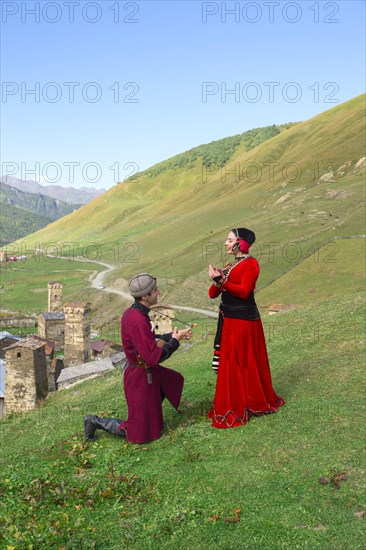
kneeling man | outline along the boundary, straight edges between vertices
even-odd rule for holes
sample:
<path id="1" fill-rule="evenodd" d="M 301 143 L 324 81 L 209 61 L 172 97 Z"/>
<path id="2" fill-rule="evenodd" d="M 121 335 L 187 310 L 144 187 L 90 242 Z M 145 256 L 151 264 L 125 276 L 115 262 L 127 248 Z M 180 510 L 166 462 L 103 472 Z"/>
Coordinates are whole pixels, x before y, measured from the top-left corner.
<path id="1" fill-rule="evenodd" d="M 149 318 L 149 313 L 151 306 L 157 303 L 159 292 L 155 278 L 146 273 L 134 276 L 129 283 L 129 290 L 135 301 L 133 305 L 126 310 L 121 320 L 121 330 L 122 342 L 127 361 L 127 366 L 124 376 L 124 390 L 128 408 L 128 417 L 126 421 L 113 418 L 104 419 L 96 416 L 86 416 L 84 422 L 86 439 L 93 441 L 95 430 L 99 428 L 114 434 L 126 437 L 127 441 L 134 443 L 143 443 L 160 438 L 163 426 L 162 403 L 165 397 L 169 400 L 173 407 L 178 410 L 183 388 L 184 380 L 183 376 L 176 371 L 161 366 L 160 363 L 169 358 L 172 353 L 177 350 L 181 339 L 190 339 L 192 333 L 190 328 L 179 330 L 175 328 L 172 333 L 156 336 Z M 160 338 L 159 346 L 155 338 Z"/>

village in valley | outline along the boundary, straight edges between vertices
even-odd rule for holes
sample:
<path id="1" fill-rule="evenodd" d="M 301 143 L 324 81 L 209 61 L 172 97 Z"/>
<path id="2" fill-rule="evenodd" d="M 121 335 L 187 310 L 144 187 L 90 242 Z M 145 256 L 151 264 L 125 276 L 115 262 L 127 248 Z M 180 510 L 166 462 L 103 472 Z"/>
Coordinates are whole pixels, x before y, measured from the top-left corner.
<path id="1" fill-rule="evenodd" d="M 63 285 L 58 281 L 48 282 L 48 304 L 47 311 L 40 313 L 37 318 L 23 316 L 2 318 L 2 328 L 11 329 L 11 328 L 38 327 L 37 334 L 31 334 L 24 338 L 14 335 L 6 329 L 0 331 L 0 420 L 11 413 L 22 413 L 33 409 L 46 398 L 49 392 L 68 388 L 84 380 L 98 376 L 117 368 L 125 368 L 125 356 L 121 343 L 106 339 L 95 339 L 91 337 L 90 306 L 89 302 L 63 301 L 62 295 Z M 150 315 L 152 324 L 158 334 L 172 331 L 173 308 L 168 305 L 156 304 Z"/>
<path id="2" fill-rule="evenodd" d="M 16 314 L 1 317 L 0 344 L 0 421 L 8 414 L 27 412 L 34 409 L 37 405 L 45 400 L 50 392 L 66 389 L 84 380 L 100 376 L 118 367 L 124 369 L 126 365 L 125 356 L 119 335 L 112 340 L 105 338 L 98 339 L 100 333 L 91 326 L 91 303 L 83 301 L 63 301 L 63 284 L 59 281 L 50 281 L 47 285 L 48 297 L 47 310 L 35 316 Z M 172 331 L 175 315 L 174 306 L 160 303 L 152 306 L 150 314 L 151 323 L 156 334 L 164 334 Z M 268 308 L 269 315 L 298 309 L 297 305 L 273 304 Z M 8 256 L 4 247 L 0 252 L 0 263 L 25 261 L 25 256 Z M 96 288 L 104 292 L 105 286 L 100 283 Z M 24 332 L 31 333 L 23 337 Z"/>

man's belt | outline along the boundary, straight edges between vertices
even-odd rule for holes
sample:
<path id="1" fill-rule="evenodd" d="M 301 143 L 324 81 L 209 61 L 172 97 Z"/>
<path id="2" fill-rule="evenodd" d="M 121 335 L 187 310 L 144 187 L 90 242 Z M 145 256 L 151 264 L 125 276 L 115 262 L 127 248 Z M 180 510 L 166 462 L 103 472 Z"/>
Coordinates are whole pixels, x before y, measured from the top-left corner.
<path id="1" fill-rule="evenodd" d="M 151 367 L 144 361 L 143 360 L 140 355 L 137 355 L 137 365 L 130 364 L 128 364 L 134 368 L 141 368 L 146 370 L 147 376 L 147 382 L 148 384 L 152 384 L 152 378 Z"/>
<path id="2" fill-rule="evenodd" d="M 140 368 L 148 369 L 149 367 L 146 362 L 142 359 L 140 355 L 137 355 L 137 366 Z"/>

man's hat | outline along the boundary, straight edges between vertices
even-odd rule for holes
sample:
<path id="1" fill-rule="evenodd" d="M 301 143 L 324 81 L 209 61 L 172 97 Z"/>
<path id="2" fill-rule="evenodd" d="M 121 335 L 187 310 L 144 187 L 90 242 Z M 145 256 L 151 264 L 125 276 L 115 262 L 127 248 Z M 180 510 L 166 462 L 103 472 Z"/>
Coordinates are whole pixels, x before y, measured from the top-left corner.
<path id="1" fill-rule="evenodd" d="M 130 280 L 129 285 L 128 284 L 130 293 L 133 297 L 138 298 L 151 293 L 157 286 L 156 280 L 157 279 L 146 273 L 142 273 L 135 276 Z"/>

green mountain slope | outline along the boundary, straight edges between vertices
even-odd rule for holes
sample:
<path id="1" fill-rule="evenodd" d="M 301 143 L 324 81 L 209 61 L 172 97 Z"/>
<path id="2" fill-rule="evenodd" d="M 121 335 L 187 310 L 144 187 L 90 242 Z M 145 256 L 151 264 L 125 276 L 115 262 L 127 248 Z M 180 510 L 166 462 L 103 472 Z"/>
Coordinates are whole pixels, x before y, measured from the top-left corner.
<path id="1" fill-rule="evenodd" d="M 303 306 L 318 302 L 324 302 L 330 298 L 336 296 L 340 297 L 350 292 L 363 292 L 365 285 L 365 275 L 366 271 L 365 256 L 365 235 L 364 237 L 345 239 L 336 239 L 319 248 L 310 256 L 282 275 L 276 280 L 256 293 L 256 300 L 260 307 L 267 308 L 272 304 L 283 302 L 287 305 L 296 305 Z"/>
<path id="2" fill-rule="evenodd" d="M 243 141 L 232 149 L 231 156 L 221 168 L 205 165 L 203 156 L 193 158 L 181 168 L 170 160 L 148 170 L 122 184 L 117 185 L 101 197 L 26 239 L 27 246 L 31 249 L 38 243 L 56 242 L 68 252 L 68 242 L 73 242 L 75 253 L 81 254 L 93 242 L 100 247 L 99 259 L 113 263 L 119 268 L 110 276 L 114 279 L 129 277 L 137 271 L 150 271 L 160 277 L 165 299 L 186 304 L 207 305 L 207 263 L 224 264 L 226 260 L 222 244 L 229 229 L 236 226 L 248 226 L 257 233 L 257 242 L 253 249 L 263 268 L 259 288 L 272 280 L 314 249 L 336 237 L 347 237 L 364 233 L 362 210 L 364 167 L 363 163 L 365 138 L 364 117 L 365 96 L 362 95 L 304 122 L 294 125 L 248 151 Z M 294 242 L 298 251 L 292 250 Z"/>
<path id="3" fill-rule="evenodd" d="M 0 246 L 3 246 L 13 241 L 15 237 L 17 239 L 37 231 L 48 223 L 51 223 L 35 213 L 33 213 L 9 205 L 5 206 L 0 203 L 0 223 L 1 229 Z"/>
<path id="4" fill-rule="evenodd" d="M 193 168 L 198 159 L 204 167 L 211 169 L 220 168 L 226 164 L 238 149 L 249 151 L 258 145 L 268 140 L 297 123 L 289 123 L 278 126 L 274 125 L 250 130 L 238 135 L 217 140 L 205 145 L 201 145 L 155 165 L 142 173 L 146 176 L 155 176 L 167 171 L 185 168 Z"/>
<path id="5" fill-rule="evenodd" d="M 20 238 L 36 231 L 50 223 L 74 211 L 79 206 L 75 205 L 71 205 L 45 195 L 25 192 L 1 182 L 0 183 L 0 219 L 1 231 L 0 246 L 12 242 L 16 239 Z"/>

